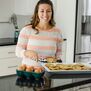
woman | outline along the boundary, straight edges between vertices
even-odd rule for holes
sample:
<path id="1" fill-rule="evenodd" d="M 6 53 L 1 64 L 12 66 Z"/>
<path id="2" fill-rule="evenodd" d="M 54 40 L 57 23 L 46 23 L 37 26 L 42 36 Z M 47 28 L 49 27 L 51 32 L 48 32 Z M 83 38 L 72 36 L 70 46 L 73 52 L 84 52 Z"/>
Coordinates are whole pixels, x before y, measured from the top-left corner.
<path id="1" fill-rule="evenodd" d="M 53 57 L 54 57 L 58 60 L 61 59 L 61 44 L 63 44 L 59 41 L 62 39 L 61 34 L 59 29 L 55 27 L 54 16 L 53 5 L 51 1 L 49 0 L 39 0 L 35 8 L 34 14 L 32 19 L 31 24 L 28 25 L 23 28 L 20 32 L 20 33 L 17 44 L 16 49 L 16 55 L 19 57 L 23 58 L 22 63 L 27 65 L 38 66 L 39 66 L 38 62 L 35 60 L 44 59 L 50 56 Z"/>
<path id="2" fill-rule="evenodd" d="M 37 61 L 40 59 L 44 59 L 48 57 L 54 57 L 58 60 L 62 59 L 61 58 L 61 45 L 62 43 L 60 42 L 62 38 L 62 34 L 61 34 L 59 29 L 55 27 L 54 16 L 53 5 L 51 1 L 49 0 L 39 0 L 35 8 L 34 14 L 32 19 L 31 24 L 28 25 L 23 28 L 20 32 L 20 33 L 17 44 L 16 49 L 16 54 L 17 56 L 22 58 L 23 60 L 22 59 L 22 64 L 30 65 L 35 66 L 40 66 Z"/>

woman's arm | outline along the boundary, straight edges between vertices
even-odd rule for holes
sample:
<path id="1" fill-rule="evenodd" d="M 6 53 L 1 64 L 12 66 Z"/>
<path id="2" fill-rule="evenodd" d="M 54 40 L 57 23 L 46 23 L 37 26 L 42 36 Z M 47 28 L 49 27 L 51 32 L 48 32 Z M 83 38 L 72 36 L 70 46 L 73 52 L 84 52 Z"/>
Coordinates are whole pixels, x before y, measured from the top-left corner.
<path id="1" fill-rule="evenodd" d="M 62 32 L 61 34 L 60 29 L 58 34 L 57 38 L 58 36 L 57 44 L 56 57 L 57 60 L 61 60 L 62 54 L 62 41 L 63 43 Z"/>
<path id="2" fill-rule="evenodd" d="M 27 48 L 28 38 L 29 38 L 28 31 L 26 27 L 24 27 L 20 32 L 18 39 L 18 42 L 17 43 L 15 52 L 17 57 L 22 57 L 20 58 L 24 57 L 24 53 Z"/>
<path id="3" fill-rule="evenodd" d="M 38 57 L 38 55 L 35 51 L 31 50 L 27 50 L 28 40 L 29 40 L 29 36 L 31 36 L 30 33 L 31 30 L 30 30 L 26 27 L 22 29 L 19 35 L 18 41 L 16 46 L 16 50 L 15 53 L 16 51 L 16 56 L 19 57 L 24 58 L 22 57 L 26 57 L 37 61 Z"/>

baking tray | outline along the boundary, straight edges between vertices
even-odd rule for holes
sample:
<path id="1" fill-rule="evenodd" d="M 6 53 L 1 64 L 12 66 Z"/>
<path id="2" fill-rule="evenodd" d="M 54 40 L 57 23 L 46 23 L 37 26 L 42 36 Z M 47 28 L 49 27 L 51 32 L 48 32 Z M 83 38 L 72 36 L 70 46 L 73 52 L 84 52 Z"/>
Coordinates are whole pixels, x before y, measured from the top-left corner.
<path id="1" fill-rule="evenodd" d="M 91 74 L 91 70 L 50 70 L 48 67 L 45 66 L 46 64 L 48 64 L 48 63 L 40 63 L 42 67 L 43 66 L 45 68 L 45 71 L 49 72 L 49 73 L 55 73 L 55 74 L 60 73 L 60 74 L 84 74 L 84 73 L 87 73 L 87 74 L 90 73 Z M 86 64 L 86 63 L 80 63 L 86 66 L 91 68 L 91 64 L 88 64 L 88 63 Z M 49 63 L 49 64 L 65 64 L 65 63 Z M 78 64 L 78 63 L 72 63 L 72 64 Z M 67 63 L 66 64 L 67 64 Z"/>

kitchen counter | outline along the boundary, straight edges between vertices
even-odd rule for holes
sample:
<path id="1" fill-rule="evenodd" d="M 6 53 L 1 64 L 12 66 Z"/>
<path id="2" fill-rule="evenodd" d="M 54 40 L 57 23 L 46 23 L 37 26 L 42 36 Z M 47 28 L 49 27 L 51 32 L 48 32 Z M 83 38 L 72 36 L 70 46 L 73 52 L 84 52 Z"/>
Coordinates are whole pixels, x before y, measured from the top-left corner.
<path id="1" fill-rule="evenodd" d="M 90 83 L 91 83 L 91 72 L 89 73 L 76 73 L 78 74 L 71 73 L 73 74 L 68 73 L 64 73 L 62 74 L 63 73 L 59 74 L 51 74 L 49 78 L 52 80 L 53 79 L 72 79 L 81 78 L 85 78 L 82 80 L 78 80 L 80 81 L 73 82 L 63 85 L 55 86 L 57 87 L 46 88 L 42 89 L 44 88 L 40 89 L 35 89 L 35 91 L 56 91 L 68 89 L 70 88 L 79 86 L 84 85 Z"/>
<path id="2" fill-rule="evenodd" d="M 41 63 L 42 66 L 45 67 L 47 74 L 48 78 L 53 82 L 55 82 L 55 85 L 53 85 L 54 83 L 51 84 L 51 88 L 37 89 L 34 91 L 56 91 L 68 89 L 79 86 L 84 85 L 88 85 L 86 84 L 91 83 L 91 70 L 73 70 L 65 71 L 67 70 L 59 71 L 51 71 L 47 69 L 44 65 L 44 63 Z M 66 81 L 63 83 L 63 85 L 61 80 L 62 80 Z M 90 64 L 88 64 L 86 65 L 90 66 Z M 77 80 L 78 79 L 80 80 Z"/>
<path id="3" fill-rule="evenodd" d="M 67 80 L 68 82 L 68 79 L 72 79 L 73 80 L 67 83 L 64 83 L 64 85 L 60 83 L 55 86 L 53 85 L 52 84 L 50 88 L 42 88 L 44 87 L 40 88 L 36 87 L 37 86 L 33 87 L 34 89 L 34 91 L 56 91 L 63 90 L 75 87 L 83 85 L 87 84 L 86 85 L 89 83 L 91 83 L 91 70 L 79 70 L 71 71 L 73 70 L 65 71 L 66 70 L 62 71 L 57 71 L 59 72 L 55 71 L 52 71 L 44 70 L 48 73 L 46 73 L 49 79 L 53 81 L 53 80 L 57 79 L 60 80 L 61 83 L 61 79 L 64 80 L 65 78 L 65 82 Z M 76 79 L 78 78 L 84 78 L 79 80 L 77 81 Z M 55 82 L 56 84 L 56 81 Z"/>
<path id="4" fill-rule="evenodd" d="M 71 88 L 83 85 L 90 83 L 91 83 L 91 78 L 86 80 L 85 80 L 71 83 L 59 86 L 48 88 L 42 89 L 44 88 L 40 89 L 35 89 L 35 91 L 59 91 Z"/>

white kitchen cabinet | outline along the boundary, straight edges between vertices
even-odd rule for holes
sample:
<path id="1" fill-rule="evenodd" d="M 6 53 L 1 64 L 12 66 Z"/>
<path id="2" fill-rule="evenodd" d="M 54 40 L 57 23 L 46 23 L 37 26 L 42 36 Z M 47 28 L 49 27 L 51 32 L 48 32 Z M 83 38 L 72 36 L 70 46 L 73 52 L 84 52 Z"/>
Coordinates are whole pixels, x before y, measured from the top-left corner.
<path id="1" fill-rule="evenodd" d="M 11 45 L 13 46 L 0 46 L 0 76 L 4 76 L 9 75 L 16 74 L 16 70 L 17 68 L 21 63 L 21 59 L 17 58 L 15 55 L 15 45 Z"/>
<path id="2" fill-rule="evenodd" d="M 15 45 L 11 45 L 13 46 L 0 46 L 0 59 L 11 58 L 17 57 L 15 55 Z"/>
<path id="3" fill-rule="evenodd" d="M 21 59 L 20 59 L 15 56 L 15 47 L 17 46 L 14 45 L 10 45 L 12 46 L 0 46 L 0 91 L 23 91 L 23 88 L 21 88 L 15 85 L 16 80 L 16 76 L 13 74 L 16 74 L 16 70 L 17 68 L 21 63 Z"/>
<path id="4" fill-rule="evenodd" d="M 20 15 L 32 15 L 34 13 L 34 9 L 36 5 L 39 0 L 15 0 L 14 7 L 15 5 L 14 9 L 14 13 Z M 54 12 L 56 12 L 56 0 L 52 0 L 52 1 L 54 5 Z"/>
<path id="5" fill-rule="evenodd" d="M 14 10 L 14 0 L 8 0 L 7 4 L 6 1 L 7 0 L 0 0 L 0 22 L 8 22 L 9 20 L 9 18 L 12 14 Z"/>
<path id="6" fill-rule="evenodd" d="M 0 59 L 0 76 L 11 75 L 12 74 L 16 74 L 16 70 L 21 63 L 20 62 L 17 58 L 7 58 L 3 59 Z"/>
<path id="7" fill-rule="evenodd" d="M 34 10 L 34 8 L 38 0 L 15 0 L 15 4 L 14 13 L 20 15 L 32 15 Z"/>

